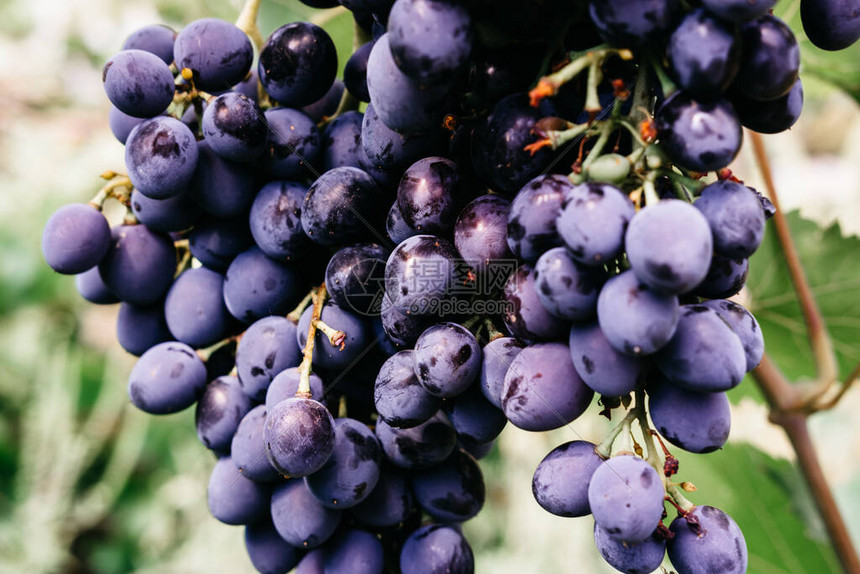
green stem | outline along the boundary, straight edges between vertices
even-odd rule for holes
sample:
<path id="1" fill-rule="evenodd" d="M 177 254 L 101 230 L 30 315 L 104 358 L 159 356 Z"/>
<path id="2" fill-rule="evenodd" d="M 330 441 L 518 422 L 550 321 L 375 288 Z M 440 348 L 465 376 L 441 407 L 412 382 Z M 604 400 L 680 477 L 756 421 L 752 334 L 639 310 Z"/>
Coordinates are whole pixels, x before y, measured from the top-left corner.
<path id="1" fill-rule="evenodd" d="M 308 330 L 307 339 L 303 352 L 303 358 L 300 368 L 300 380 L 298 389 L 295 396 L 302 398 L 311 398 L 310 381 L 310 376 L 312 368 L 312 360 L 317 328 L 323 305 L 327 295 L 325 284 L 323 282 L 314 292 L 312 297 L 313 301 L 313 308 L 312 315 Z"/>
<path id="2" fill-rule="evenodd" d="M 605 459 L 611 458 L 612 447 L 616 440 L 623 431 L 627 430 L 629 435 L 630 423 L 636 416 L 635 410 L 629 410 L 626 414 L 624 418 L 614 427 L 610 431 L 602 442 L 595 447 L 595 453 Z"/>
<path id="3" fill-rule="evenodd" d="M 320 319 L 316 319 L 312 321 L 315 325 L 317 330 L 323 333 L 327 338 L 331 345 L 343 349 L 346 333 L 341 330 L 335 329 L 324 322 Z"/>
<path id="4" fill-rule="evenodd" d="M 500 338 L 505 337 L 504 333 L 500 332 L 496 327 L 492 319 L 490 318 L 485 318 L 484 324 L 487 330 L 488 342 L 491 342 Z"/>
<path id="5" fill-rule="evenodd" d="M 604 148 L 608 142 L 612 132 L 614 122 L 603 122 L 600 126 L 600 134 L 582 164 L 582 173 L 587 173 L 589 167 L 601 154 Z"/>
<path id="6" fill-rule="evenodd" d="M 643 190 L 645 197 L 645 205 L 648 206 L 657 204 L 660 200 L 659 196 L 656 190 L 654 182 L 655 172 L 650 172 L 643 183 Z"/>
<path id="7" fill-rule="evenodd" d="M 598 90 L 599 85 L 603 78 L 601 67 L 604 58 L 592 58 L 589 67 L 587 79 L 586 98 L 584 110 L 591 113 L 597 113 L 602 110 L 602 106 L 600 102 Z"/>
<path id="8" fill-rule="evenodd" d="M 312 289 L 290 313 L 285 317 L 290 321 L 297 324 L 306 308 L 312 303 L 313 296 L 316 290 L 317 289 Z"/>
<path id="9" fill-rule="evenodd" d="M 651 118 L 651 110 L 653 98 L 649 78 L 647 61 L 644 57 L 639 59 L 636 82 L 630 116 L 630 120 L 636 125 Z M 645 145 L 639 136 L 638 130 L 634 129 L 630 130 L 641 145 Z"/>
<path id="10" fill-rule="evenodd" d="M 235 23 L 235 25 L 249 36 L 258 51 L 262 49 L 264 42 L 260 31 L 257 25 L 257 20 L 259 9 L 261 4 L 261 0 L 245 0 L 245 3 Z"/>
<path id="11" fill-rule="evenodd" d="M 661 86 L 664 97 L 666 97 L 678 90 L 678 89 L 674 82 L 670 79 L 658 57 L 653 54 L 650 56 L 651 66 L 655 73 Z"/>

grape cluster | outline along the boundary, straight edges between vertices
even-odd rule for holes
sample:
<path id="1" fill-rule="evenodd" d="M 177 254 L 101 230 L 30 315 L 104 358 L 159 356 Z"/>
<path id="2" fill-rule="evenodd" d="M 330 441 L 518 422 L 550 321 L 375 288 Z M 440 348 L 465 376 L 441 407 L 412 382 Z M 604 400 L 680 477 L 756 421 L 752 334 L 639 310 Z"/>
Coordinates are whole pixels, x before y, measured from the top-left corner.
<path id="1" fill-rule="evenodd" d="M 486 491 L 479 464 L 508 422 L 527 431 L 557 430 L 582 416 L 597 394 L 604 414 L 629 409 L 603 442 L 572 441 L 550 451 L 534 472 L 533 497 L 548 512 L 565 517 L 593 515 L 595 544 L 610 566 L 627 573 L 651 572 L 668 556 L 679 573 L 745 572 L 748 558 L 742 533 L 719 508 L 692 505 L 672 478 L 679 468 L 665 443 L 697 454 L 718 450 L 730 434 L 727 392 L 763 359 L 764 341 L 754 316 L 730 298 L 739 293 L 774 206 L 726 169 L 741 147 L 742 126 L 768 134 L 791 128 L 802 108 L 798 45 L 788 26 L 770 13 L 773 0 L 703 0 L 691 9 L 676 0 L 508 1 L 467 0 L 304 0 L 319 9 L 341 4 L 353 12 L 362 44 L 351 56 L 339 81 L 336 47 L 326 31 L 306 21 L 280 26 L 256 51 L 246 31 L 218 19 L 196 20 L 179 32 L 153 25 L 136 31 L 103 68 L 112 131 L 125 148 L 126 175 L 105 173 L 106 183 L 91 203 L 64 206 L 50 218 L 43 233 L 44 258 L 56 272 L 75 275 L 79 294 L 95 304 L 120 303 L 116 336 L 123 349 L 140 357 L 128 380 L 129 400 L 146 413 L 167 415 L 196 405 L 197 435 L 217 458 L 208 487 L 208 508 L 222 523 L 243 525 L 250 561 L 262 573 L 466 573 L 474 571 L 473 553 L 459 525 L 479 513 Z M 841 22 L 837 9 L 811 12 L 803 0 L 804 25 L 817 29 L 816 43 L 840 47 L 855 40 L 853 21 Z M 109 198 L 126 205 L 126 216 L 111 226 L 100 212 Z M 678 511 L 667 527 L 666 500 Z"/>

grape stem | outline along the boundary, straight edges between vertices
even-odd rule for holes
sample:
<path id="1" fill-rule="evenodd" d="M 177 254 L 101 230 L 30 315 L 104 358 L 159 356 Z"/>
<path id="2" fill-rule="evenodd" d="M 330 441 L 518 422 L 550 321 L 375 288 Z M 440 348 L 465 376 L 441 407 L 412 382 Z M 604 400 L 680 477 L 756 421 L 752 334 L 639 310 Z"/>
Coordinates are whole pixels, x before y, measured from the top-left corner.
<path id="1" fill-rule="evenodd" d="M 344 331 L 335 329 L 319 319 L 313 321 L 318 331 L 322 332 L 327 338 L 332 346 L 338 347 L 341 351 L 345 346 L 346 333 Z"/>
<path id="2" fill-rule="evenodd" d="M 127 207 L 130 206 L 130 198 L 133 188 L 130 178 L 126 175 L 122 175 L 111 172 L 105 172 L 101 177 L 108 180 L 99 190 L 95 196 L 89 202 L 89 204 L 99 210 L 103 209 L 104 202 L 108 199 L 112 197 Z"/>
<path id="3" fill-rule="evenodd" d="M 497 329 L 492 319 L 487 317 L 484 322 L 484 325 L 487 331 L 488 343 L 504 337 L 505 335 Z"/>
<path id="4" fill-rule="evenodd" d="M 632 53 L 626 49 L 609 48 L 605 44 L 584 52 L 573 54 L 571 62 L 552 74 L 540 78 L 535 88 L 529 92 L 530 103 L 531 107 L 537 107 L 544 98 L 556 95 L 560 87 L 573 79 L 586 70 L 599 69 L 605 59 L 614 53 L 625 59 L 632 59 Z M 587 100 L 585 109 L 589 110 L 589 103 L 593 106 L 594 102 Z M 599 101 L 595 110 L 600 110 Z"/>
<path id="5" fill-rule="evenodd" d="M 260 31 L 257 25 L 257 18 L 259 10 L 261 4 L 261 0 L 245 0 L 244 5 L 235 23 L 235 25 L 249 36 L 258 51 L 262 49 L 264 42 Z"/>
<path id="6" fill-rule="evenodd" d="M 764 180 L 767 192 L 776 209 L 774 220 L 778 240 L 789 271 L 790 278 L 803 312 L 816 365 L 817 377 L 811 388 L 792 384 L 778 368 L 767 353 L 752 375 L 770 406 L 770 420 L 783 428 L 796 453 L 798 464 L 814 499 L 844 571 L 853 574 L 860 574 L 860 560 L 820 463 L 807 423 L 808 416 L 816 411 L 835 406 L 839 398 L 860 374 L 860 367 L 855 368 L 838 390 L 835 398 L 825 401 L 823 396 L 837 384 L 838 368 L 830 337 L 807 280 L 787 223 L 780 206 L 762 136 L 755 132 L 747 132 L 753 145 L 753 152 Z"/>
<path id="7" fill-rule="evenodd" d="M 602 442 L 595 447 L 595 453 L 603 459 L 607 459 L 611 457 L 612 449 L 614 443 L 621 433 L 626 430 L 629 431 L 631 421 L 635 419 L 637 415 L 635 408 L 627 412 L 624 418 L 614 427 L 610 431 Z"/>
<path id="8" fill-rule="evenodd" d="M 317 288 L 312 292 L 313 309 L 306 342 L 303 351 L 303 358 L 300 368 L 300 377 L 299 386 L 295 396 L 302 398 L 311 398 L 310 381 L 310 376 L 312 368 L 312 360 L 315 340 L 321 313 L 327 293 L 324 283 Z"/>
<path id="9" fill-rule="evenodd" d="M 316 288 L 309 291 L 301 301 L 286 317 L 287 319 L 296 324 L 300 321 L 301 316 L 308 306 L 312 304 L 312 301 Z"/>

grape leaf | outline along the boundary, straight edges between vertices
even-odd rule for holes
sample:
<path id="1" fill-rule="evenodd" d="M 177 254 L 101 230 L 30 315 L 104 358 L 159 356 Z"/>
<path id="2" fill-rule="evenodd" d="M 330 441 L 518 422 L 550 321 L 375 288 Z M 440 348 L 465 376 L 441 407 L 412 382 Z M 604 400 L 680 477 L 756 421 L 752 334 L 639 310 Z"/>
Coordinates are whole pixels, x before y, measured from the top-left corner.
<path id="1" fill-rule="evenodd" d="M 860 360 L 860 266 L 856 257 L 860 250 L 860 238 L 843 236 L 837 223 L 825 229 L 791 211 L 786 217 L 811 288 L 831 335 L 839 364 L 840 375 L 845 376 Z M 772 221 L 768 226 L 763 243 L 751 260 L 748 286 L 751 296 L 749 307 L 761 325 L 767 351 L 790 380 L 815 377 L 815 370 L 802 313 L 791 284 Z"/>
<path id="2" fill-rule="evenodd" d="M 689 498 L 696 504 L 716 506 L 728 513 L 740 526 L 745 538 L 749 555 L 749 571 L 761 574 L 804 574 L 810 572 L 840 572 L 835 554 L 829 544 L 806 487 L 796 468 L 789 461 L 774 459 L 753 447 L 745 444 L 728 444 L 720 451 L 706 456 L 676 453 L 680 461 L 680 477 L 695 483 L 700 492 L 690 494 Z"/>

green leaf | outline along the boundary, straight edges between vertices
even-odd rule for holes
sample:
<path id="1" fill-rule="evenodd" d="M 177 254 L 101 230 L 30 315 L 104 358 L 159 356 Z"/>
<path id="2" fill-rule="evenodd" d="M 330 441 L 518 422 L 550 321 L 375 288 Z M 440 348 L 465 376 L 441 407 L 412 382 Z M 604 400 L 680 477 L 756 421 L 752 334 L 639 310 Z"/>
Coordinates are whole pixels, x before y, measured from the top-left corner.
<path id="1" fill-rule="evenodd" d="M 694 482 L 700 491 L 688 496 L 695 504 L 716 506 L 728 513 L 739 525 L 744 535 L 749 555 L 749 572 L 760 574 L 804 574 L 812 572 L 840 572 L 836 557 L 827 540 L 807 489 L 796 468 L 787 460 L 777 460 L 748 445 L 730 444 L 720 451 L 706 455 L 679 454 L 681 479 Z"/>
<path id="2" fill-rule="evenodd" d="M 782 19 L 793 29 L 801 50 L 801 76 L 804 81 L 805 90 L 810 86 L 808 80 L 821 80 L 843 90 L 860 103 L 860 43 L 856 43 L 848 48 L 837 52 L 821 50 L 812 44 L 804 33 L 800 17 L 799 0 L 791 2 L 782 2 L 775 14 Z"/>
<path id="3" fill-rule="evenodd" d="M 860 251 L 860 238 L 843 236 L 837 223 L 823 229 L 813 222 L 801 218 L 797 212 L 790 212 L 787 218 L 807 279 L 832 338 L 841 376 L 845 376 L 860 360 L 860 267 L 857 263 L 857 255 Z M 767 351 L 790 380 L 815 377 L 815 370 L 802 313 L 790 281 L 786 266 L 772 221 L 768 226 L 763 243 L 750 262 L 750 273 L 747 284 L 751 295 L 750 310 L 761 324 Z"/>

